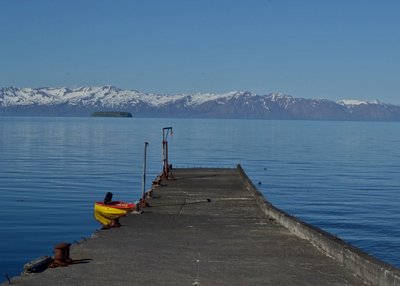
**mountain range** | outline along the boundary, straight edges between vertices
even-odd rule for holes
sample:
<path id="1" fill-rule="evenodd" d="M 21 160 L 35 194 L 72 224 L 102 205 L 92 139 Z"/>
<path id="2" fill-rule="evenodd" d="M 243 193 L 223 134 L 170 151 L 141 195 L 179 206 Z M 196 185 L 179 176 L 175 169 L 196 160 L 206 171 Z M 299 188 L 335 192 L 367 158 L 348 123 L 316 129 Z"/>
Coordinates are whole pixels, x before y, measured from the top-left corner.
<path id="1" fill-rule="evenodd" d="M 222 94 L 206 93 L 167 95 L 146 93 L 130 90 L 124 90 L 111 86 L 103 86 L 99 87 L 63 88 L 26 88 L 8 87 L 0 88 L 0 115 L 53 116 L 87 116 L 96 111 L 124 111 L 131 112 L 134 117 L 168 117 L 191 118 L 239 118 L 272 119 L 330 120 L 365 120 L 388 121 L 400 121 L 400 106 L 382 103 L 377 100 L 369 101 L 344 99 L 337 102 L 325 99 L 312 99 L 298 98 L 278 93 L 272 93 L 265 95 L 260 95 L 245 91 L 236 91 Z"/>

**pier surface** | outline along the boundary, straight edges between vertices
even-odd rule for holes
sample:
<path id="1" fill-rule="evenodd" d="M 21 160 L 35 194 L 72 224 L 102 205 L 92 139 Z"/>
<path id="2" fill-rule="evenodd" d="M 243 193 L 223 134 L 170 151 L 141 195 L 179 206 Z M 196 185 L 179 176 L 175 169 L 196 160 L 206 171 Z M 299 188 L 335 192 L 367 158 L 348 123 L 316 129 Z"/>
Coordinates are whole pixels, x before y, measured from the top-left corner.
<path id="1" fill-rule="evenodd" d="M 154 197 L 148 200 L 151 207 L 145 208 L 143 214 L 131 214 L 120 220 L 122 227 L 97 232 L 93 238 L 71 248 L 71 258 L 75 262 L 70 266 L 47 270 L 42 273 L 12 278 L 13 285 L 216 285 L 366 285 L 361 280 L 341 266 L 338 262 L 324 255 L 306 240 L 301 239 L 264 214 L 236 169 L 178 169 L 173 171 L 174 179 L 162 181 L 161 186 L 153 188 Z"/>

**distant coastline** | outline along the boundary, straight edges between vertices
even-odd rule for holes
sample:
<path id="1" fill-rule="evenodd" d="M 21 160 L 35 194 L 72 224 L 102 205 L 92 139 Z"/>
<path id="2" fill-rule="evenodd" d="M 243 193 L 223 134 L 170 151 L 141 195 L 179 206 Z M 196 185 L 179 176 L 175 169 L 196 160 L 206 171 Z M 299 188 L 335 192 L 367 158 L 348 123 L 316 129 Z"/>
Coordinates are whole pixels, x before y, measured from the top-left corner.
<path id="1" fill-rule="evenodd" d="M 102 111 L 98 112 L 93 112 L 91 115 L 91 117 L 129 117 L 127 118 L 132 117 L 132 114 L 130 112 L 126 112 L 108 111 Z"/>

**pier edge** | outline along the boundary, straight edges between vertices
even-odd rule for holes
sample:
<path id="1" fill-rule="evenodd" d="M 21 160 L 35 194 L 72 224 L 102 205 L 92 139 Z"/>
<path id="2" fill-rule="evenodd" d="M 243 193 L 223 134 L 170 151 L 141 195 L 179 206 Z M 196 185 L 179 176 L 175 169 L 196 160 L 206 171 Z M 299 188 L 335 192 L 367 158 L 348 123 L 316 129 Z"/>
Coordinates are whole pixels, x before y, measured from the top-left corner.
<path id="1" fill-rule="evenodd" d="M 257 188 L 252 182 L 239 164 L 236 169 L 244 182 L 247 190 L 252 193 L 257 203 L 265 214 L 299 237 L 309 241 L 324 254 L 338 261 L 347 269 L 368 283 L 373 285 L 390 286 L 400 286 L 400 269 L 369 255 L 355 246 L 349 244 L 337 237 L 319 228 L 304 222 L 295 217 L 272 205 Z"/>

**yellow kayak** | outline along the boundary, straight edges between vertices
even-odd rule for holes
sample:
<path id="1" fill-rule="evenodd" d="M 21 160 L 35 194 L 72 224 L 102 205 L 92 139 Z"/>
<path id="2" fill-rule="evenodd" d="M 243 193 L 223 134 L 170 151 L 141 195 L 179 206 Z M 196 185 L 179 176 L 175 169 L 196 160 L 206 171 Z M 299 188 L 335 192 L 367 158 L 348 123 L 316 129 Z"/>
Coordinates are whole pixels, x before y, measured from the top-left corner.
<path id="1" fill-rule="evenodd" d="M 94 206 L 94 213 L 95 219 L 105 226 L 108 226 L 111 222 L 111 220 L 116 219 L 127 214 L 127 213 L 132 211 L 135 207 L 135 205 L 136 204 L 117 201 L 116 201 L 109 204 L 105 204 L 102 202 L 96 202 Z"/>

